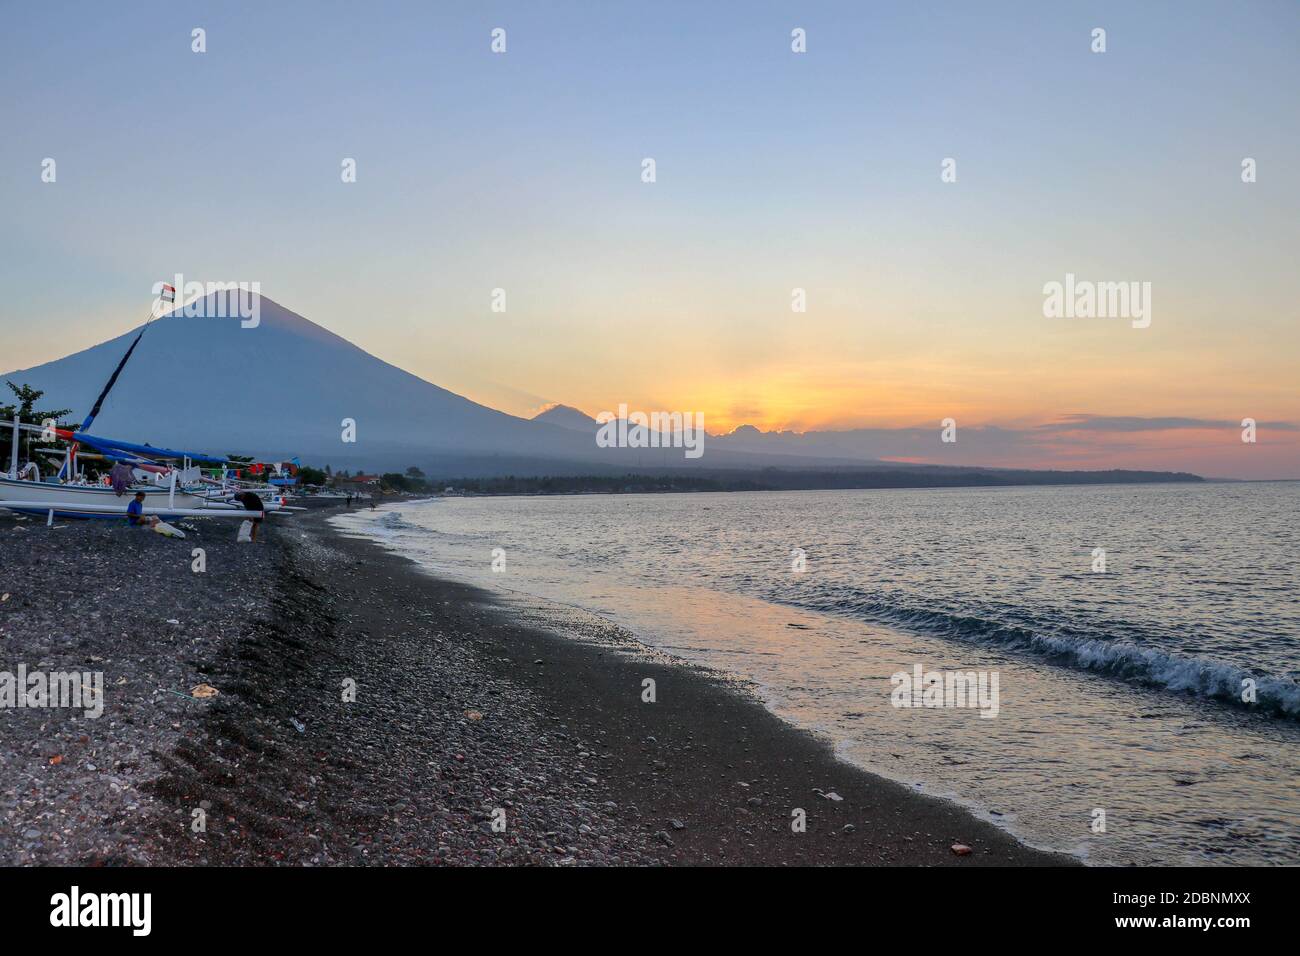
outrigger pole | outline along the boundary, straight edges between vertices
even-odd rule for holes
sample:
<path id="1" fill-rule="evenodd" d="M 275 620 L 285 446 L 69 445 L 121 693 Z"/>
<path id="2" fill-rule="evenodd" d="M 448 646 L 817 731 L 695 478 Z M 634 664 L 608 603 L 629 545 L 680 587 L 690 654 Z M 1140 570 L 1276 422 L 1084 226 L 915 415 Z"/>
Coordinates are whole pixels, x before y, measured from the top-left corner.
<path id="1" fill-rule="evenodd" d="M 0 504 L 5 509 L 41 512 L 45 511 L 127 516 L 126 505 L 101 505 L 92 503 L 58 504 L 40 500 L 26 501 L 5 499 Z M 244 509 L 158 507 L 145 504 L 140 512 L 145 515 L 197 517 L 244 518 L 264 518 L 277 511 L 251 511 Z"/>
<path id="2" fill-rule="evenodd" d="M 18 476 L 19 442 L 22 425 L 19 411 L 15 409 L 13 424 L 13 444 L 11 454 L 11 462 L 10 475 L 16 480 Z"/>
<path id="3" fill-rule="evenodd" d="M 79 431 L 86 432 L 102 409 L 103 403 L 114 386 L 126 364 L 156 315 L 155 309 L 151 306 L 149 317 L 111 375 L 82 424 Z M 70 468 L 79 446 L 75 442 L 70 446 L 68 458 L 58 474 L 59 478 L 72 477 Z M 175 293 L 173 289 L 173 305 Z"/>
<path id="4" fill-rule="evenodd" d="M 145 333 L 153 318 L 151 309 L 151 315 L 118 364 L 96 400 L 92 408 L 78 430 L 82 432 L 87 431 L 101 410 L 105 399 L 115 384 L 121 372 Z"/>

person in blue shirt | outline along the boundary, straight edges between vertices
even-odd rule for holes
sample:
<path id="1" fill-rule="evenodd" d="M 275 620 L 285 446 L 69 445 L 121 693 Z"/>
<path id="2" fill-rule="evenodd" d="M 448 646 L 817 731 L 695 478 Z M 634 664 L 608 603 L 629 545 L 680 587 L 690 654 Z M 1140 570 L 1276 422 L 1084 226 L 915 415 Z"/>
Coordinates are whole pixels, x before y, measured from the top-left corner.
<path id="1" fill-rule="evenodd" d="M 145 492 L 137 492 L 127 508 L 127 514 L 129 525 L 151 527 L 157 524 L 160 519 L 156 516 L 143 516 L 142 510 L 145 499 Z"/>

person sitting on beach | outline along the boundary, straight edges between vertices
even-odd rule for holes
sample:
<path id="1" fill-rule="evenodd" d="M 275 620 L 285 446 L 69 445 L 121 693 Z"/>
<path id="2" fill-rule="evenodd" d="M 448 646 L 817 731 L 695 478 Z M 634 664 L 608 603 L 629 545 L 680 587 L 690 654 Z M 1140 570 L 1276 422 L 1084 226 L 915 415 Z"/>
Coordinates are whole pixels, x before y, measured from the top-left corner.
<path id="1" fill-rule="evenodd" d="M 128 522 L 132 526 L 142 526 L 151 528 L 159 523 L 160 519 L 154 515 L 147 516 L 143 515 L 142 510 L 145 499 L 145 493 L 141 491 L 136 493 L 133 500 L 128 504 L 127 511 Z"/>
<path id="2" fill-rule="evenodd" d="M 237 495 L 235 500 L 242 504 L 245 511 L 265 512 L 265 505 L 259 496 L 250 490 Z M 250 519 L 252 523 L 251 540 L 255 542 L 259 525 L 262 521 L 262 517 L 255 517 Z"/>

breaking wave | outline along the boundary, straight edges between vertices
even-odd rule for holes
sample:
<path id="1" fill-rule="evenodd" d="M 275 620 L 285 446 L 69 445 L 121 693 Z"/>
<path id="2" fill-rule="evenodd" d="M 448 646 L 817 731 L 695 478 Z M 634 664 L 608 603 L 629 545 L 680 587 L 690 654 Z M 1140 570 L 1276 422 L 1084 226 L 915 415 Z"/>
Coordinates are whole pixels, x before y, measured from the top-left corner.
<path id="1" fill-rule="evenodd" d="M 374 523 L 377 527 L 388 530 L 421 530 L 403 517 L 401 513 L 397 511 L 385 511 L 376 519 Z"/>
<path id="2" fill-rule="evenodd" d="M 885 624 L 915 629 L 947 638 L 1025 651 L 1044 658 L 1054 664 L 1098 673 L 1137 685 L 1214 700 L 1283 718 L 1300 719 L 1300 684 L 1286 677 L 1255 673 L 1235 665 L 1139 645 L 1129 640 L 1047 631 L 982 617 L 902 607 L 892 601 L 850 600 L 799 602 L 801 606 L 824 612 L 845 614 Z M 1243 682 L 1248 679 L 1255 682 L 1256 703 L 1247 704 L 1242 701 Z"/>

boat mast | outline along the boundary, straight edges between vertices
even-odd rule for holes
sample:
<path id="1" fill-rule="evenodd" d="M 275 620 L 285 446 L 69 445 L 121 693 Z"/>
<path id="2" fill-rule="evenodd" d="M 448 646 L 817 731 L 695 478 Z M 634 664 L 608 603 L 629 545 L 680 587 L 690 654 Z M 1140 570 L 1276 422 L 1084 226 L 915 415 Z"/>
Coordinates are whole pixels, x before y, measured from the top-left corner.
<path id="1" fill-rule="evenodd" d="M 125 353 L 114 370 L 79 429 L 83 433 L 88 432 L 89 428 L 101 410 L 104 401 L 113 388 L 121 373 L 146 331 L 156 314 L 155 308 L 151 306 L 150 315 L 138 334 Z M 57 475 L 60 479 L 72 477 L 67 462 Z M 70 447 L 71 452 L 74 456 L 78 445 L 74 442 Z"/>

